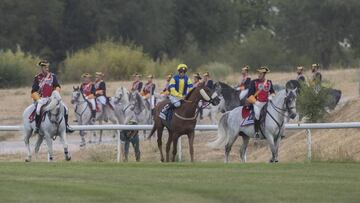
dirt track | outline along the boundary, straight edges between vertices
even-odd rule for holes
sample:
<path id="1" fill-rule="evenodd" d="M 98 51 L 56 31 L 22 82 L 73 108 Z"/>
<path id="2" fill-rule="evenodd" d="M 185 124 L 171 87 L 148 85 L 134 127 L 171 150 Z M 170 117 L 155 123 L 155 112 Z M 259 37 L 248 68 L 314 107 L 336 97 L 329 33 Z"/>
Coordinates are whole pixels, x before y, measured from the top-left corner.
<path id="1" fill-rule="evenodd" d="M 348 130 L 319 130 L 313 131 L 314 145 L 314 155 L 315 159 L 341 159 L 360 160 L 360 129 L 350 129 Z M 352 69 L 343 71 L 337 70 L 324 72 L 324 77 L 332 82 L 334 88 L 340 89 L 344 92 L 341 102 L 344 106 L 331 114 L 327 119 L 328 122 L 352 122 L 360 120 L 360 115 L 357 110 L 360 109 L 360 99 L 358 99 L 358 74 L 357 70 Z M 0 95 L 2 99 L 0 102 L 0 125 L 20 125 L 22 112 L 25 107 L 31 103 L 28 88 L 17 88 L 19 89 L 0 90 Z M 281 142 L 280 157 L 280 161 L 304 161 L 306 158 L 306 140 L 304 131 L 288 131 L 286 139 Z M 18 133 L 0 132 L 0 160 L 23 160 L 25 149 L 22 140 L 22 135 Z M 103 160 L 110 160 L 114 159 L 115 149 L 115 145 L 91 145 L 86 150 L 82 150 L 78 147 L 79 139 L 78 133 L 70 136 L 70 149 L 75 160 L 91 160 L 95 158 L 87 153 L 98 150 L 100 156 L 104 155 Z M 202 132 L 196 134 L 195 143 L 195 159 L 198 161 L 223 161 L 223 150 L 214 150 L 207 147 L 206 143 L 214 138 L 216 134 L 215 132 Z M 155 161 L 159 160 L 155 139 L 150 142 L 145 141 L 141 143 L 142 153 L 142 158 L 146 161 Z M 270 154 L 269 150 L 264 143 L 262 148 L 254 150 L 252 141 L 248 153 L 248 160 L 251 162 L 259 162 L 268 161 Z M 286 73 L 273 73 L 269 76 L 276 83 L 281 83 L 294 77 Z M 62 92 L 63 98 L 72 110 L 69 104 L 73 84 L 63 85 Z M 127 87 L 131 86 L 129 82 L 108 82 L 108 89 L 109 95 L 115 91 L 117 87 L 123 86 Z M 242 139 L 238 139 L 233 148 L 231 156 L 232 161 L 238 160 L 238 149 Z M 183 137 L 183 148 L 184 159 L 188 161 L 187 138 Z M 57 144 L 56 147 L 57 154 L 61 160 L 62 154 L 61 145 Z M 229 76 L 228 81 L 234 82 L 239 77 Z M 108 144 L 112 139 L 110 133 L 107 133 L 106 139 Z M 157 81 L 157 87 L 162 87 L 161 81 Z M 42 147 L 43 158 L 44 156 L 46 147 Z M 75 119 L 71 114 L 70 120 Z"/>

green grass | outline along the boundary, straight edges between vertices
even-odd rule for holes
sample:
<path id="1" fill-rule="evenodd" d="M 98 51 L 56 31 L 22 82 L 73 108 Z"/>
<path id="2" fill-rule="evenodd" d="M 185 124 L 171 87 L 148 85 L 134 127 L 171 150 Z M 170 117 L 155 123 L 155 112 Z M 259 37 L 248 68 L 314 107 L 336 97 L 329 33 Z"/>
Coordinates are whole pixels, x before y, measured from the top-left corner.
<path id="1" fill-rule="evenodd" d="M 102 163 L 67 163 L 63 162 L 55 163 L 9 163 L 1 162 L 0 167 L 0 202 L 59 202 L 63 203 L 76 202 L 193 202 L 199 203 L 204 202 L 360 202 L 360 164 L 354 163 L 316 163 L 294 164 L 219 164 L 201 163 L 191 164 L 187 163 L 171 164 L 132 163 L 126 164 Z"/>

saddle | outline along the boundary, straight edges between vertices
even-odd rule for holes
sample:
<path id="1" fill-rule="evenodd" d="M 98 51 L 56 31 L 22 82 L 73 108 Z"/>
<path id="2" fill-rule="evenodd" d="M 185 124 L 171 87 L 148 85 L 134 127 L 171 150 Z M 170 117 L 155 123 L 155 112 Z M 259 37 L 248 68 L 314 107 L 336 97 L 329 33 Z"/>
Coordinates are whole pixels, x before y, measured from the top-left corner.
<path id="1" fill-rule="evenodd" d="M 250 106 L 243 106 L 242 110 L 241 114 L 242 112 L 243 123 L 242 121 L 241 126 L 252 125 L 254 124 L 255 114 L 254 110 L 252 105 Z M 267 112 L 267 107 L 268 103 L 266 103 L 263 107 L 260 112 L 260 116 L 259 118 L 261 125 L 260 130 L 265 127 L 265 120 Z"/>
<path id="2" fill-rule="evenodd" d="M 30 123 L 35 121 L 36 111 L 38 103 L 36 103 L 35 106 L 34 110 L 32 112 L 28 118 L 30 122 Z M 46 113 L 43 109 L 51 102 L 49 101 L 41 107 L 40 111 L 41 121 L 43 121 L 45 117 Z"/>
<path id="3" fill-rule="evenodd" d="M 170 126 L 171 118 L 172 120 L 173 113 L 175 109 L 173 108 L 172 107 L 170 100 L 167 100 L 166 104 L 164 106 L 161 110 L 159 116 L 162 120 L 166 122 L 166 124 Z"/>

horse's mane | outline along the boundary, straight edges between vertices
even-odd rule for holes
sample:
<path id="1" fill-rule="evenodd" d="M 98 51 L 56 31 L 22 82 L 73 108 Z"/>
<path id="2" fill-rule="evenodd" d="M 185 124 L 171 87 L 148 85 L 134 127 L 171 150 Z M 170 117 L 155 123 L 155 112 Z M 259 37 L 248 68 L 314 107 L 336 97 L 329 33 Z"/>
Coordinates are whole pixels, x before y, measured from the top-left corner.
<path id="1" fill-rule="evenodd" d="M 186 95 L 185 100 L 188 100 L 196 88 L 198 88 L 199 87 L 195 87 L 195 88 L 191 89 L 191 91 Z"/>

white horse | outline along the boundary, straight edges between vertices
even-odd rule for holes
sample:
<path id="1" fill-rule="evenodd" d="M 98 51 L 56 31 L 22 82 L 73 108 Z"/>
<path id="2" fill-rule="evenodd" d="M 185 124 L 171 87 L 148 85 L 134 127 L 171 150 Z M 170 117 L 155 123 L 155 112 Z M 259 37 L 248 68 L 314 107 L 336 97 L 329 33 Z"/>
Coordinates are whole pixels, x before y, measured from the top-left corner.
<path id="1" fill-rule="evenodd" d="M 73 87 L 73 90 L 71 102 L 75 107 L 75 114 L 79 125 L 91 125 L 95 124 L 91 116 L 91 109 L 89 101 L 87 100 L 81 91 L 79 87 Z M 96 121 L 99 121 L 100 126 L 104 120 L 109 120 L 114 124 L 119 124 L 115 111 L 109 106 L 107 105 L 102 107 L 100 111 L 96 113 Z M 82 147 L 86 145 L 85 135 L 85 131 L 80 131 L 81 141 L 80 146 Z M 101 143 L 102 141 L 102 130 L 100 130 L 100 134 L 98 142 Z M 93 135 L 95 141 L 96 138 L 96 133 L 94 131 Z M 115 133 L 119 133 L 118 129 Z"/>
<path id="2" fill-rule="evenodd" d="M 152 122 L 151 108 L 150 105 L 146 104 L 146 102 L 139 93 L 138 91 L 133 91 L 135 92 L 130 93 L 129 102 L 130 100 L 131 109 L 134 113 L 135 118 L 131 118 L 134 119 L 140 124 L 151 124 Z"/>
<path id="3" fill-rule="evenodd" d="M 113 98 L 112 96 L 110 102 L 111 102 L 115 109 L 116 116 L 118 119 L 119 123 L 124 124 L 129 123 L 127 122 L 131 119 L 135 119 L 135 113 L 134 113 L 132 104 L 130 102 L 129 98 L 130 94 L 128 90 L 124 87 L 121 87 L 116 90 L 115 95 Z"/>
<path id="4" fill-rule="evenodd" d="M 272 154 L 271 163 L 278 162 L 278 150 L 280 141 L 284 131 L 285 117 L 295 118 L 297 114 L 296 111 L 296 104 L 297 88 L 293 89 L 288 89 L 279 91 L 274 98 L 268 102 L 265 120 L 265 127 L 262 126 L 260 134 L 263 134 L 264 138 L 268 141 Z M 240 158 L 242 162 L 246 162 L 246 152 L 248 143 L 250 138 L 254 138 L 255 134 L 254 127 L 253 125 L 241 126 L 244 121 L 242 117 L 242 105 L 224 114 L 219 121 L 217 139 L 211 143 L 209 143 L 209 147 L 218 148 L 225 146 L 225 163 L 229 162 L 229 155 L 233 144 L 236 140 L 238 136 L 242 136 L 243 142 L 240 151 Z"/>
<path id="5" fill-rule="evenodd" d="M 40 124 L 38 139 L 36 143 L 35 150 L 35 154 L 38 158 L 38 154 L 43 138 L 46 141 L 48 149 L 48 161 L 53 161 L 53 139 L 59 136 L 64 148 L 64 156 L 67 161 L 71 160 L 71 157 L 69 153 L 68 148 L 66 133 L 66 127 L 64 117 L 65 112 L 65 108 L 62 104 L 60 95 L 58 91 L 53 91 L 48 104 L 43 107 L 43 112 L 44 117 Z M 35 113 L 36 105 L 32 104 L 26 108 L 23 114 L 24 135 L 24 139 L 25 143 L 28 153 L 27 157 L 25 161 L 30 162 L 32 157 L 30 146 L 30 138 L 32 135 L 35 128 L 35 121 L 30 121 L 31 114 Z"/>

